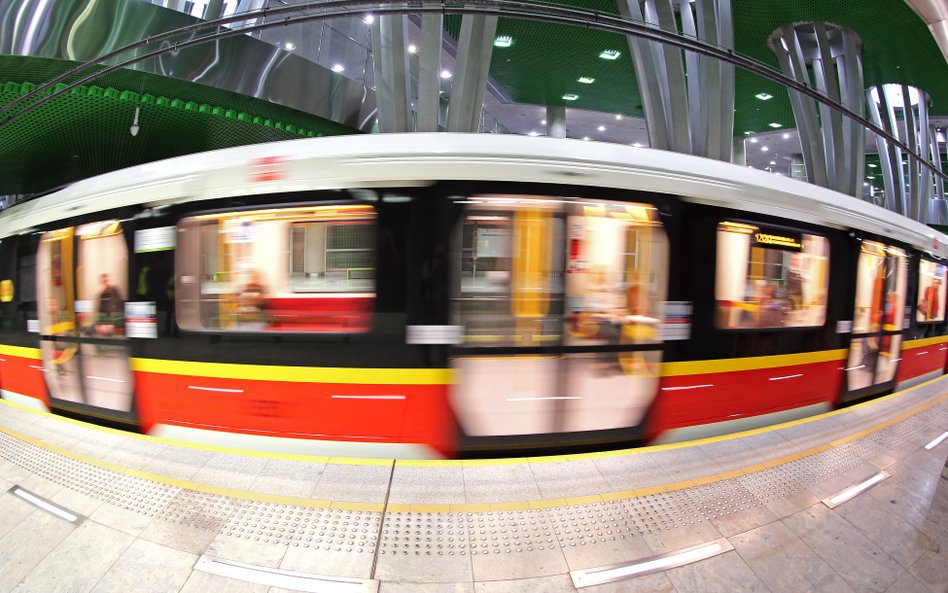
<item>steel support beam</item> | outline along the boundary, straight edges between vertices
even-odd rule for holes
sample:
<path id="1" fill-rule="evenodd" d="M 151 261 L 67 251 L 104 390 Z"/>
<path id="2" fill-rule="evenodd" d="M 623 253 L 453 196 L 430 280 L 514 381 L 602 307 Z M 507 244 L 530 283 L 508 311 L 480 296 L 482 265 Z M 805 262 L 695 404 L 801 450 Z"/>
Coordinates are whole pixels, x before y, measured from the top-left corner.
<path id="1" fill-rule="evenodd" d="M 386 15 L 378 16 L 372 26 L 373 59 L 378 110 L 379 132 L 407 132 L 412 130 L 410 115 L 409 82 L 408 73 L 406 29 L 407 17 L 403 15 Z"/>
<path id="2" fill-rule="evenodd" d="M 449 100 L 446 130 L 452 132 L 475 132 L 479 130 L 484 94 L 487 82 L 498 18 L 494 16 L 463 15 L 451 95 Z"/>

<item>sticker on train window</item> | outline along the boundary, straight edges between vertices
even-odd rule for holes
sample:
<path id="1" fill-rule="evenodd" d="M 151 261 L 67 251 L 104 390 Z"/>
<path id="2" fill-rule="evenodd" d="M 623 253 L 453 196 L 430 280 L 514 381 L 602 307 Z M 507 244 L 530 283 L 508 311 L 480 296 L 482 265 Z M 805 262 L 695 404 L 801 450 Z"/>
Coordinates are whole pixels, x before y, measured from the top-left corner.
<path id="1" fill-rule="evenodd" d="M 376 215 L 374 208 L 367 205 L 350 204 L 280 208 L 201 215 L 182 219 L 178 226 L 176 261 L 177 278 L 175 299 L 179 324 L 183 329 L 250 332 L 356 333 L 368 331 L 372 322 L 375 301 Z"/>
<path id="2" fill-rule="evenodd" d="M 825 322 L 829 263 L 829 245 L 827 239 L 818 235 L 739 222 L 726 221 L 719 224 L 717 235 L 716 301 L 718 326 L 725 329 L 800 327 L 820 326 Z"/>

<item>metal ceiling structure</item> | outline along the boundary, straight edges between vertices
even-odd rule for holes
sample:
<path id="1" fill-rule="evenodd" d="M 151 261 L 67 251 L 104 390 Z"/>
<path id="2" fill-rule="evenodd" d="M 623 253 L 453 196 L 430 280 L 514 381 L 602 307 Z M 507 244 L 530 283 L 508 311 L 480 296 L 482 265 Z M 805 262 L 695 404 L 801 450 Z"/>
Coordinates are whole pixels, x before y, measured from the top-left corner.
<path id="1" fill-rule="evenodd" d="M 218 63 L 227 52 L 213 52 L 214 60 L 193 60 L 204 73 L 196 78 L 195 67 L 119 70 L 75 89 L 13 122 L 0 126 L 0 194 L 27 194 L 133 164 L 210 149 L 296 137 L 369 131 L 372 123 L 354 109 L 340 110 L 338 96 L 365 102 L 373 87 L 369 27 L 362 22 L 363 10 L 348 18 L 269 28 L 241 37 L 243 46 L 257 44 L 235 58 L 259 52 L 258 45 L 270 47 L 267 56 L 283 65 L 297 60 L 321 66 L 332 75 L 309 83 L 299 94 L 323 94 L 332 97 L 316 107 L 282 87 L 277 93 L 254 76 L 253 64 Z M 494 45 L 484 112 L 496 129 L 522 134 L 543 132 L 541 121 L 547 105 L 567 105 L 567 136 L 645 145 L 639 91 L 624 35 L 557 23 L 501 17 L 495 35 L 510 41 Z M 779 26 L 798 21 L 832 22 L 856 31 L 862 37 L 865 86 L 894 82 L 920 87 L 931 97 L 930 112 L 937 126 L 948 122 L 948 66 L 926 23 L 902 0 L 874 0 L 871 11 L 854 0 L 794 0 L 778 4 L 732 0 L 737 54 L 776 68 L 777 62 L 767 47 L 767 39 Z M 0 105 L 6 105 L 29 90 L 108 50 L 155 32 L 139 21 L 150 10 L 177 28 L 201 20 L 137 0 L 122 3 L 96 2 L 102 12 L 83 17 L 100 28 L 125 27 L 110 34 L 113 44 L 71 50 L 60 43 L 44 44 L 38 30 L 32 43 L 18 45 L 11 15 L 22 14 L 29 0 L 0 0 L 0 51 Z M 787 89 L 759 75 L 738 68 L 735 93 L 734 135 L 765 140 L 775 133 L 788 145 L 783 153 L 762 154 L 753 147 L 746 151 L 748 164 L 765 168 L 788 163 L 797 137 Z M 444 18 L 444 62 L 447 74 L 441 88 L 451 94 L 450 71 L 460 29 L 460 16 Z M 573 0 L 559 5 L 615 16 L 620 11 L 612 0 Z M 213 76 L 215 67 L 242 75 L 242 84 L 229 87 Z M 128 132 L 135 106 L 141 109 L 141 135 L 131 136 Z M 76 32 L 75 10 L 60 23 L 62 30 Z M 420 44 L 420 26 L 408 29 L 407 41 Z M 620 54 L 610 61 L 599 56 L 609 49 Z M 287 8 L 292 3 L 282 0 L 274 6 Z M 354 83 L 367 93 L 353 93 Z M 173 48 L 174 57 L 186 54 Z"/>

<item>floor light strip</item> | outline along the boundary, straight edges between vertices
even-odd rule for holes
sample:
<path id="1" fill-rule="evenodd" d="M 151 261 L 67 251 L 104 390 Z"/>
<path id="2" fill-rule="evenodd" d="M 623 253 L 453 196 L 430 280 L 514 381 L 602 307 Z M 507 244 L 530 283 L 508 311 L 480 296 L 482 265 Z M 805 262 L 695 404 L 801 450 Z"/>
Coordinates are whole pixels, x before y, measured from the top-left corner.
<path id="1" fill-rule="evenodd" d="M 203 554 L 195 565 L 193 569 L 217 575 L 270 586 L 314 593 L 377 593 L 379 584 L 377 580 L 365 580 L 323 576 L 259 566 L 226 560 L 217 559 Z"/>
<path id="2" fill-rule="evenodd" d="M 932 450 L 948 438 L 948 430 L 927 444 L 925 447 L 926 450 Z"/>
<path id="3" fill-rule="evenodd" d="M 834 508 L 853 498 L 891 476 L 888 473 L 883 471 L 856 485 L 848 488 L 833 496 L 822 500 L 823 503 L 830 508 Z"/>
<path id="4" fill-rule="evenodd" d="M 733 546 L 724 538 L 676 551 L 632 562 L 605 566 L 591 569 L 571 571 L 570 575 L 575 587 L 580 588 L 613 582 L 663 571 L 705 559 L 732 550 Z"/>
<path id="5" fill-rule="evenodd" d="M 14 486 L 9 489 L 10 493 L 35 506 L 71 523 L 78 523 L 82 517 L 41 497 L 18 486 Z"/>

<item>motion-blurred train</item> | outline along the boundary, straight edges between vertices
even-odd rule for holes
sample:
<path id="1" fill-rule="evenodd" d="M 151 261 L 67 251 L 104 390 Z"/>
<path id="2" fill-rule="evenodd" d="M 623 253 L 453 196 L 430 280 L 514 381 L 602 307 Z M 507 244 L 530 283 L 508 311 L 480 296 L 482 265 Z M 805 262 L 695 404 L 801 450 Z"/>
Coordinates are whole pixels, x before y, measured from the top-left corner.
<path id="1" fill-rule="evenodd" d="M 341 456 L 428 458 L 576 451 L 709 436 L 806 416 L 941 375 L 946 368 L 946 235 L 860 200 L 760 171 L 687 155 L 598 143 L 493 135 L 415 134 L 322 138 L 236 148 L 171 159 L 99 176 L 0 212 L 0 389 L 5 400 L 157 435 L 246 448 Z"/>

